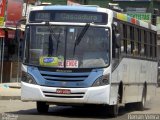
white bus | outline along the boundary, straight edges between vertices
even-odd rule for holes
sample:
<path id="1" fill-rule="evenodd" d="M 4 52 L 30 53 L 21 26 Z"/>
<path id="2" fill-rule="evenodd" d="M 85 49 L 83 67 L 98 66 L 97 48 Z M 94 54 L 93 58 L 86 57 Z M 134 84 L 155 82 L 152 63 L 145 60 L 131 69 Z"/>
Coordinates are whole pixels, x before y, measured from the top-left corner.
<path id="1" fill-rule="evenodd" d="M 37 104 L 37 109 L 39 113 L 47 112 L 49 108 L 49 104 L 64 105 L 85 105 L 87 104 L 102 105 L 104 115 L 109 113 L 112 116 L 118 116 L 118 106 L 127 104 L 128 103 L 137 103 L 139 109 L 143 109 L 146 102 L 150 100 L 151 97 L 155 95 L 157 80 L 157 55 L 156 51 L 157 47 L 156 34 L 156 27 L 147 23 L 135 19 L 121 13 L 118 13 L 108 9 L 98 7 L 80 6 L 37 6 L 31 10 L 26 24 L 24 46 L 24 56 L 22 68 L 21 95 L 22 101 L 35 101 Z"/>

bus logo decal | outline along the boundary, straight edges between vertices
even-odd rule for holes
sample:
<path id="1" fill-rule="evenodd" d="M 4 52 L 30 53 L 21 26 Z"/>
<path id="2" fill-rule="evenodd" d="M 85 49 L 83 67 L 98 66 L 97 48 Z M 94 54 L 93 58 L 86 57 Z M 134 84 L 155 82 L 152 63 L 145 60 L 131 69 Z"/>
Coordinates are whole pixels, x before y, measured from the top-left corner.
<path id="1" fill-rule="evenodd" d="M 44 58 L 43 61 L 45 63 L 50 63 L 54 61 L 54 58 Z"/>

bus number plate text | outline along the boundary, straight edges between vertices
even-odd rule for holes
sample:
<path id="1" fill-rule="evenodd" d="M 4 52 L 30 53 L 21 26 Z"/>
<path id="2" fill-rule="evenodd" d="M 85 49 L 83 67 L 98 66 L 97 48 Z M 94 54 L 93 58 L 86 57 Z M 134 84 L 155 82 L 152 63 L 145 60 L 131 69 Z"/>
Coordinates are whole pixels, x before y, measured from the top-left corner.
<path id="1" fill-rule="evenodd" d="M 71 90 L 67 89 L 57 89 L 56 92 L 58 94 L 70 94 L 71 92 Z"/>

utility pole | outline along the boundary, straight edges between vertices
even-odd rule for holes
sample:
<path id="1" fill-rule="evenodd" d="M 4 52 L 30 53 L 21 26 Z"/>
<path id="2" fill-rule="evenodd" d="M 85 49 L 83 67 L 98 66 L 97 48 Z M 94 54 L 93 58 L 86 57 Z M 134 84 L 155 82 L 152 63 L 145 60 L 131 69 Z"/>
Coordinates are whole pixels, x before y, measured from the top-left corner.
<path id="1" fill-rule="evenodd" d="M 158 9 L 154 9 L 152 12 L 152 21 L 151 19 L 152 23 L 152 24 L 156 26 L 157 24 L 157 18 L 159 15 L 159 10 Z"/>
<path id="2" fill-rule="evenodd" d="M 27 12 L 28 6 L 28 0 L 26 0 L 26 5 L 25 14 L 25 18 L 27 16 Z"/>
<path id="3" fill-rule="evenodd" d="M 149 11 L 152 13 L 153 11 L 154 4 L 153 0 L 151 0 L 150 3 Z"/>
<path id="4" fill-rule="evenodd" d="M 84 5 L 87 5 L 87 0 L 84 0 Z"/>

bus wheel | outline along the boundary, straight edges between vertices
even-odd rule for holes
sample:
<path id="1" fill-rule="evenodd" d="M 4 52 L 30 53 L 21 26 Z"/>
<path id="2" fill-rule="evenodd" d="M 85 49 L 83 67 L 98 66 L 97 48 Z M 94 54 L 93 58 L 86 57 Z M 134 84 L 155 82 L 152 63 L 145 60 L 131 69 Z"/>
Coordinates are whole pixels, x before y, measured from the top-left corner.
<path id="1" fill-rule="evenodd" d="M 119 109 L 120 95 L 118 94 L 117 100 L 117 104 L 109 106 L 109 113 L 108 113 L 110 117 L 117 117 L 118 115 Z"/>
<path id="2" fill-rule="evenodd" d="M 106 116 L 110 117 L 117 117 L 118 115 L 118 105 L 104 105 L 100 110 L 100 114 L 104 116 L 108 115 Z"/>
<path id="3" fill-rule="evenodd" d="M 109 110 L 108 113 L 109 111 L 108 115 L 111 117 L 117 117 L 118 115 L 118 105 L 113 105 L 109 106 Z"/>
<path id="4" fill-rule="evenodd" d="M 48 112 L 49 107 L 50 106 L 45 103 L 47 102 L 37 102 L 37 111 L 40 113 L 44 113 Z"/>

